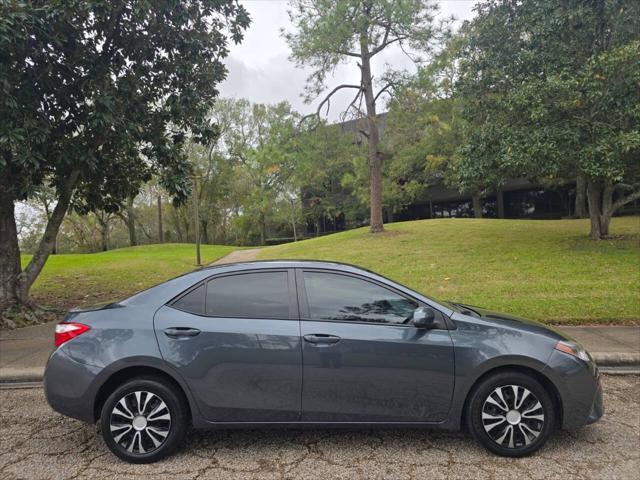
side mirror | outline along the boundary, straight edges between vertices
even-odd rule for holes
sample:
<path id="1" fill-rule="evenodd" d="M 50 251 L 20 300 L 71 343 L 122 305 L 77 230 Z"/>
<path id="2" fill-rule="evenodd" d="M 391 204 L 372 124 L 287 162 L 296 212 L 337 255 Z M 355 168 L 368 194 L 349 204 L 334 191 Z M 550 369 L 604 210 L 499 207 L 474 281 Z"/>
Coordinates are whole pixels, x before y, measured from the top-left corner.
<path id="1" fill-rule="evenodd" d="M 415 327 L 421 329 L 429 329 L 435 327 L 435 313 L 433 309 L 428 307 L 418 307 L 413 313 L 412 322 Z"/>

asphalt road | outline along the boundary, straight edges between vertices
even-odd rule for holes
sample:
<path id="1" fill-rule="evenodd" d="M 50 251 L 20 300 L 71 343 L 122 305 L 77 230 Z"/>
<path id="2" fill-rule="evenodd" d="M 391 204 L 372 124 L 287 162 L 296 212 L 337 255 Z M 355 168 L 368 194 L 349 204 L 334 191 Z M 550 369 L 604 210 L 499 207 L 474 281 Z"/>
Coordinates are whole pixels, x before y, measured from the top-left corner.
<path id="1" fill-rule="evenodd" d="M 513 460 L 489 455 L 465 435 L 413 430 L 346 431 L 342 430 L 270 430 L 191 432 L 185 448 L 172 458 L 152 465 L 129 465 L 112 456 L 96 433 L 96 428 L 54 413 L 45 402 L 42 389 L 0 390 L 0 479 L 55 479 L 88 478 L 112 479 L 149 478 L 159 479 L 230 478 L 255 479 L 290 478 L 355 479 L 359 478 L 420 479 L 501 479 L 640 479 L 640 376 L 604 376 L 606 414 L 601 422 L 574 432 L 558 432 L 541 452 L 529 458 Z"/>

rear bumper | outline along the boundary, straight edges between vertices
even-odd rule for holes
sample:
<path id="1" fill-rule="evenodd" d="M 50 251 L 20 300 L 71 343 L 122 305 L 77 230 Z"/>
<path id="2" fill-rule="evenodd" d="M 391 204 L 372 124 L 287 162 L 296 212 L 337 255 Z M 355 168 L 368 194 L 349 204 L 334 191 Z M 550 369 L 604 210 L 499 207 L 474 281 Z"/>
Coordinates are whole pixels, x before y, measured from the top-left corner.
<path id="1" fill-rule="evenodd" d="M 94 393 L 92 389 L 96 377 L 103 368 L 78 363 L 65 354 L 62 348 L 58 348 L 50 355 L 44 375 L 44 388 L 47 401 L 52 408 L 62 414 L 89 423 L 94 423 L 94 414 L 93 409 Z"/>

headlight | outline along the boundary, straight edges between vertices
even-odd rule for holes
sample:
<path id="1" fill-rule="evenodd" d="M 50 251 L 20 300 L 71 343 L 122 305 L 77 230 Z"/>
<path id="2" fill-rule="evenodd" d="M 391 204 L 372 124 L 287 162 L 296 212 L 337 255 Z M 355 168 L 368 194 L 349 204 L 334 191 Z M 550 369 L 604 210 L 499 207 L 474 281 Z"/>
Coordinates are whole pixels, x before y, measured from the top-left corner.
<path id="1" fill-rule="evenodd" d="M 593 362 L 590 356 L 583 346 L 575 342 L 565 341 L 558 341 L 555 347 L 555 349 L 562 352 L 576 357 L 588 363 Z"/>

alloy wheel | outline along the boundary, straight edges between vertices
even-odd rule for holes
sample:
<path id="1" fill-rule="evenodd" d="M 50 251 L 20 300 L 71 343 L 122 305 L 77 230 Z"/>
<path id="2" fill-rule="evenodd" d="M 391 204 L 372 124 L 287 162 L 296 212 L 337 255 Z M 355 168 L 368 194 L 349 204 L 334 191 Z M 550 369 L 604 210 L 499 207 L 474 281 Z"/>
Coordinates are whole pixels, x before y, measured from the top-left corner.
<path id="1" fill-rule="evenodd" d="M 544 427 L 545 419 L 544 410 L 540 401 L 529 389 L 518 385 L 506 385 L 495 388 L 485 399 L 482 410 L 482 423 L 485 431 L 492 440 L 503 448 L 516 449 L 528 446 L 539 437 Z"/>
<path id="2" fill-rule="evenodd" d="M 156 450 L 163 445 L 169 434 L 171 427 L 171 413 L 164 400 L 156 394 L 146 391 L 136 391 L 124 395 L 113 407 L 110 417 L 110 433 L 115 443 L 129 453 L 138 454 L 147 454 Z"/>

